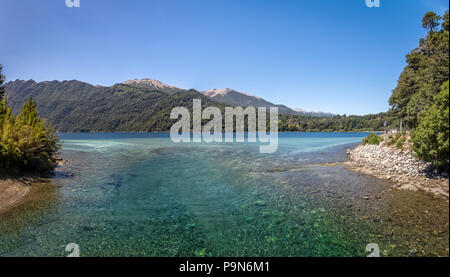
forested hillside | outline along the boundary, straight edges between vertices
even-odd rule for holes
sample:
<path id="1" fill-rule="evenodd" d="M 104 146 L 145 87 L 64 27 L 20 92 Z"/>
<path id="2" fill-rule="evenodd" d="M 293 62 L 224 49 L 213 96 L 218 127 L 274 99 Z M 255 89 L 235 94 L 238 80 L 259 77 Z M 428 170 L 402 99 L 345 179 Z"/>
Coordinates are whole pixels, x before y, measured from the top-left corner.
<path id="1" fill-rule="evenodd" d="M 294 110 L 284 105 L 277 105 L 267 101 L 259 97 L 255 96 L 245 93 L 236 91 L 232 89 L 224 88 L 226 89 L 215 89 L 203 91 L 201 93 L 207 96 L 214 101 L 222 103 L 233 106 L 252 106 L 256 108 L 261 107 L 267 107 L 265 108 L 274 107 L 278 107 L 279 114 L 295 114 L 300 115 L 301 113 Z M 306 111 L 303 115 L 307 115 Z"/>
<path id="2" fill-rule="evenodd" d="M 324 131 L 328 132 L 353 131 L 381 131 L 385 129 L 384 124 L 389 122 L 393 119 L 388 118 L 386 113 L 381 113 L 375 114 L 361 116 L 349 115 L 351 116 L 342 115 L 338 115 L 330 117 L 307 116 L 295 115 L 279 115 L 280 122 L 279 127 L 279 131 L 304 131 L 311 132 Z"/>
<path id="3" fill-rule="evenodd" d="M 192 99 L 202 99 L 202 106 L 215 106 L 223 110 L 226 104 L 213 101 L 208 97 L 194 90 L 182 90 L 175 93 L 173 88 L 159 87 L 147 88 L 133 84 L 117 84 L 110 87 L 96 86 L 79 81 L 53 81 L 41 82 L 17 80 L 6 84 L 6 91 L 8 95 L 8 103 L 12 106 L 13 112 L 17 114 L 25 101 L 31 96 L 37 103 L 37 108 L 41 116 L 61 132 L 137 132 L 168 131 L 175 121 L 169 119 L 170 111 L 175 107 L 182 106 L 192 110 Z M 381 130 L 385 119 L 385 114 L 362 116 L 344 116 L 322 117 L 280 114 L 280 131 L 368 131 Z"/>
<path id="4" fill-rule="evenodd" d="M 91 131 L 95 132 L 118 131 L 149 131 L 148 122 L 154 111 L 152 107 L 159 101 L 169 96 L 166 92 L 162 91 L 144 89 L 122 84 L 118 84 L 110 87 L 95 86 L 79 81 L 67 81 L 61 82 L 57 81 L 37 83 L 33 81 L 18 81 L 7 83 L 6 89 L 11 107 L 16 114 L 24 101 L 32 96 L 38 104 L 37 108 L 42 116 L 58 130 L 63 132 L 72 131 Z"/>

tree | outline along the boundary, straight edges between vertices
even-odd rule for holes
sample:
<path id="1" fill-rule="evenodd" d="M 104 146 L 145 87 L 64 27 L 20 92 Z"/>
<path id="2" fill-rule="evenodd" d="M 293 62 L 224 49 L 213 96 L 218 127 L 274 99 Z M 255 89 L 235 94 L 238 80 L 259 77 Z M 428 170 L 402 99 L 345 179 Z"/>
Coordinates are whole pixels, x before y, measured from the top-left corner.
<path id="1" fill-rule="evenodd" d="M 3 66 L 0 63 L 0 129 L 2 126 L 2 122 L 7 110 L 6 99 L 6 95 L 4 87 L 4 83 L 5 79 L 4 75 L 2 73 Z"/>
<path id="2" fill-rule="evenodd" d="M 423 28 L 425 28 L 430 29 L 430 33 L 434 33 L 432 32 L 435 31 L 436 27 L 439 26 L 439 22 L 442 18 L 434 13 L 434 12 L 431 11 L 426 13 L 422 20 L 422 24 Z"/>
<path id="3" fill-rule="evenodd" d="M 0 102 L 0 130 L 2 129 L 3 123 L 6 116 L 7 110 L 8 112 L 7 105 L 7 100 L 6 96 L 1 99 Z M 0 150 L 1 152 L 1 148 Z"/>
<path id="4" fill-rule="evenodd" d="M 449 80 L 443 84 L 441 92 L 434 97 L 434 103 L 428 108 L 420 114 L 420 121 L 419 125 L 412 135 L 412 138 L 414 145 L 413 147 L 419 157 L 426 161 L 432 162 L 442 170 L 448 170 L 449 162 Z"/>
<path id="5" fill-rule="evenodd" d="M 4 94 L 5 96 L 5 90 L 4 86 L 5 78 L 3 74 L 2 73 L 3 67 L 0 63 L 0 101 L 4 100 L 3 99 Z"/>
<path id="6" fill-rule="evenodd" d="M 443 17 L 442 28 L 445 30 L 449 31 L 449 11 L 447 10 L 444 15 Z"/>
<path id="7" fill-rule="evenodd" d="M 428 12 L 423 19 L 423 27 L 431 29 L 427 36 L 419 41 L 419 46 L 410 52 L 406 57 L 407 65 L 401 74 L 397 83 L 397 87 L 394 89 L 389 101 L 391 108 L 390 114 L 405 122 L 406 126 L 412 129 L 416 128 L 419 123 L 419 113 L 432 105 L 434 96 L 440 92 L 441 86 L 445 81 L 449 79 L 449 49 L 448 10 L 443 17 L 440 31 L 438 28 L 441 17 L 432 12 Z"/>
<path id="8" fill-rule="evenodd" d="M 40 120 L 38 116 L 36 108 L 36 104 L 33 100 L 31 96 L 25 104 L 24 104 L 20 113 L 17 118 L 18 119 L 18 123 L 22 125 L 35 126 L 39 121 Z"/>
<path id="9" fill-rule="evenodd" d="M 3 84 L 4 78 L 0 70 L 0 85 L 2 94 L 0 101 L 0 174 L 17 175 L 27 172 L 31 172 L 46 175 L 52 171 L 56 164 L 56 155 L 60 147 L 58 138 L 54 129 L 46 125 L 44 120 L 39 117 L 36 108 L 36 104 L 31 97 L 23 106 L 19 115 L 15 116 L 7 104 L 7 98 L 4 92 Z"/>

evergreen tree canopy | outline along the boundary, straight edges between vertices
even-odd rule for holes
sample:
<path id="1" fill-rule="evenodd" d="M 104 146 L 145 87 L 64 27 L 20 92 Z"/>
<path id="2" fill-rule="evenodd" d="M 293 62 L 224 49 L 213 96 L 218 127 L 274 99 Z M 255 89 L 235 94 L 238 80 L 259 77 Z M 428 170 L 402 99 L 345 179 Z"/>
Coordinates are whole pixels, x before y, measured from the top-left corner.
<path id="1" fill-rule="evenodd" d="M 413 133 L 414 150 L 417 152 L 418 156 L 426 161 L 432 162 L 437 166 L 444 170 L 448 170 L 449 162 L 449 80 L 442 87 L 442 91 L 434 97 L 434 103 L 428 108 L 420 114 L 420 122 L 418 128 Z"/>
<path id="2" fill-rule="evenodd" d="M 56 155 L 59 149 L 60 145 L 54 129 L 46 126 L 44 120 L 39 117 L 36 108 L 36 103 L 30 98 L 23 106 L 19 115 L 15 116 L 12 111 L 8 106 L 6 96 L 3 94 L 0 103 L 0 175 L 15 175 L 27 172 L 45 175 L 50 173 L 54 168 L 56 164 Z M 2 83 L 4 78 L 0 70 L 0 79 Z"/>
<path id="3" fill-rule="evenodd" d="M 423 18 L 422 23 L 422 27 L 430 29 L 430 32 L 433 32 L 439 25 L 439 20 L 442 19 L 442 18 L 434 13 L 435 12 L 429 11 L 431 12 L 427 12 Z"/>
<path id="4" fill-rule="evenodd" d="M 419 113 L 428 108 L 433 102 L 434 96 L 438 94 L 443 83 L 449 79 L 449 32 L 448 28 L 449 20 L 447 11 L 443 17 L 438 16 L 432 12 L 428 12 L 423 19 L 423 27 L 429 29 L 427 36 L 420 40 L 418 47 L 410 52 L 406 57 L 407 64 L 400 76 L 396 87 L 389 101 L 391 108 L 391 113 L 396 117 L 403 120 L 407 126 L 413 129 L 417 127 Z M 440 20 L 444 20 L 438 29 Z"/>
<path id="5" fill-rule="evenodd" d="M 5 88 L 4 86 L 5 78 L 2 74 L 3 67 L 0 63 L 0 101 L 2 100 L 4 95 L 5 95 Z"/>

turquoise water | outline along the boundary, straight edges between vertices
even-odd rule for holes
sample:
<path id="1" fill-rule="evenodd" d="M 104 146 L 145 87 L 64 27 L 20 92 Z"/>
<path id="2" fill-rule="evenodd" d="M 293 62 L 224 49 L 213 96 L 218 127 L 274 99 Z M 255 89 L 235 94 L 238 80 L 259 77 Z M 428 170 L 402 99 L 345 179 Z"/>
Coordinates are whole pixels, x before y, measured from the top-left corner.
<path id="1" fill-rule="evenodd" d="M 40 194 L 47 196 L 28 202 L 11 216 L 3 218 L 0 227 L 0 256 L 66 256 L 65 247 L 69 242 L 78 244 L 82 256 L 365 256 L 365 246 L 372 242 L 379 243 L 383 255 L 429 255 L 448 255 L 448 208 L 447 213 L 447 231 L 436 236 L 434 227 L 416 232 L 411 227 L 422 219 L 416 214 L 411 223 L 402 210 L 420 203 L 430 206 L 428 196 L 412 196 L 406 192 L 390 192 L 377 199 L 389 187 L 388 183 L 352 172 L 340 166 L 325 166 L 320 164 L 346 160 L 345 150 L 361 142 L 366 133 L 281 133 L 278 150 L 275 154 L 260 154 L 257 143 L 187 143 L 173 144 L 167 134 L 61 134 L 64 141 L 61 156 L 69 162 L 57 169 L 56 174 L 43 188 Z M 393 203 L 407 201 L 393 213 Z M 69 171 L 74 177 L 66 177 Z M 367 196 L 375 200 L 363 200 Z"/>

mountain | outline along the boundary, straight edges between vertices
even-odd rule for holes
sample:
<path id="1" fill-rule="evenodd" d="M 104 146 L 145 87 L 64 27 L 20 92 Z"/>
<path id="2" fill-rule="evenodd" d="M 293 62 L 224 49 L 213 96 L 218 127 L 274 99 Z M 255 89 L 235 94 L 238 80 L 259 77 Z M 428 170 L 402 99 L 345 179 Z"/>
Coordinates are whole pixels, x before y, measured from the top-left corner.
<path id="1" fill-rule="evenodd" d="M 270 107 L 278 107 L 280 114 L 289 114 L 298 115 L 317 116 L 321 117 L 324 116 L 334 116 L 330 113 L 308 111 L 300 109 L 292 109 L 284 105 L 276 104 L 267 101 L 259 97 L 246 93 L 227 88 L 221 89 L 212 89 L 200 92 L 202 93 L 210 98 L 215 101 L 235 106 L 239 106 Z"/>
<path id="2" fill-rule="evenodd" d="M 256 96 L 236 91 L 231 89 L 209 90 L 201 93 L 195 90 L 186 90 L 174 87 L 152 79 L 144 79 L 140 80 L 132 80 L 110 86 L 96 86 L 76 80 L 66 81 L 48 81 L 40 82 L 20 80 L 9 82 L 5 86 L 9 103 L 12 107 L 14 113 L 17 114 L 26 100 L 31 96 L 37 103 L 37 108 L 40 114 L 44 118 L 59 131 L 68 132 L 88 131 L 93 132 L 148 131 L 168 131 L 173 122 L 169 118 L 171 109 L 178 106 L 191 107 L 193 99 L 202 99 L 202 105 L 215 106 L 223 109 L 225 105 L 230 106 L 279 107 L 279 114 L 300 115 L 312 115 L 305 112 L 299 112 L 282 105 L 276 105 Z M 314 116 L 320 116 L 325 115 L 315 113 Z"/>
<path id="3" fill-rule="evenodd" d="M 94 132 L 149 131 L 167 131 L 173 122 L 169 118 L 170 109 L 177 106 L 192 106 L 192 99 L 202 99 L 203 105 L 222 106 L 222 104 L 213 101 L 195 90 L 183 91 L 176 93 L 168 93 L 166 87 L 157 90 L 121 84 L 116 84 L 110 87 L 96 86 L 79 81 L 54 81 L 38 83 L 32 80 L 27 81 L 17 80 L 6 84 L 8 103 L 12 106 L 13 112 L 17 114 L 25 101 L 31 97 L 37 102 L 38 113 L 59 131 L 66 132 L 72 132 L 89 131 Z"/>
<path id="4" fill-rule="evenodd" d="M 26 100 L 31 97 L 36 101 L 38 113 L 59 131 L 64 132 L 137 132 L 169 131 L 172 124 L 177 121 L 169 118 L 170 113 L 173 108 L 182 106 L 192 110 L 192 99 L 201 99 L 203 108 L 210 106 L 215 106 L 222 110 L 232 104 L 216 101 L 215 98 L 223 101 L 228 97 L 238 102 L 232 102 L 241 106 L 250 105 L 258 106 L 263 105 L 269 107 L 274 105 L 258 97 L 237 92 L 227 92 L 223 90 L 210 91 L 201 93 L 195 90 L 183 90 L 155 82 L 136 82 L 116 84 L 111 86 L 96 86 L 76 80 L 66 81 L 52 81 L 36 82 L 32 80 L 17 80 L 6 83 L 5 87 L 8 99 L 8 103 L 12 108 L 14 113 L 17 114 Z M 367 131 L 382 130 L 386 118 L 385 114 L 361 116 L 336 116 L 330 117 L 314 116 L 294 111 L 298 114 L 284 113 L 279 113 L 279 131 Z M 288 111 L 292 109 L 281 105 L 275 105 L 279 107 L 281 111 Z"/>
<path id="5" fill-rule="evenodd" d="M 159 131 L 168 131 L 176 120 L 170 120 L 170 113 L 174 107 L 184 107 L 191 111 L 191 119 L 192 121 L 193 99 L 201 99 L 202 110 L 209 106 L 213 106 L 219 108 L 223 113 L 226 106 L 220 103 L 213 101 L 207 97 L 195 90 L 191 89 L 191 90 L 184 91 L 173 94 L 163 99 L 157 103 L 152 107 L 153 115 L 149 118 L 148 125 L 148 130 Z M 203 124 L 206 120 L 202 120 Z"/>
<path id="6" fill-rule="evenodd" d="M 293 110 L 301 114 L 309 115 L 313 116 L 326 117 L 331 117 L 336 115 L 334 114 L 325 112 L 317 111 L 308 111 L 298 108 L 294 108 Z"/>
<path id="7" fill-rule="evenodd" d="M 244 107 L 248 106 L 259 107 L 278 107 L 279 113 L 282 114 L 305 115 L 312 116 L 334 116 L 330 113 L 320 112 L 311 112 L 300 109 L 292 109 L 284 105 L 276 104 L 270 102 L 257 96 L 227 88 L 221 89 L 212 89 L 200 92 L 212 100 L 221 103 L 227 104 L 233 106 L 240 106 Z M 123 82 L 123 84 L 143 88 L 155 90 L 161 90 L 170 94 L 181 92 L 186 90 L 165 84 L 157 80 L 148 78 L 144 79 L 136 79 Z"/>
<path id="8" fill-rule="evenodd" d="M 211 99 L 218 102 L 227 104 L 235 106 L 240 106 L 247 107 L 245 106 L 262 107 L 279 107 L 279 113 L 286 114 L 297 114 L 297 112 L 283 105 L 277 105 L 267 101 L 259 97 L 227 88 L 221 89 L 213 89 L 200 92 L 207 96 Z"/>
<path id="9" fill-rule="evenodd" d="M 157 80 L 147 78 L 143 79 L 139 79 L 129 80 L 122 83 L 131 86 L 149 89 L 154 90 L 161 90 L 171 94 L 174 93 L 184 91 L 186 90 L 182 89 L 172 86 L 168 85 Z"/>

